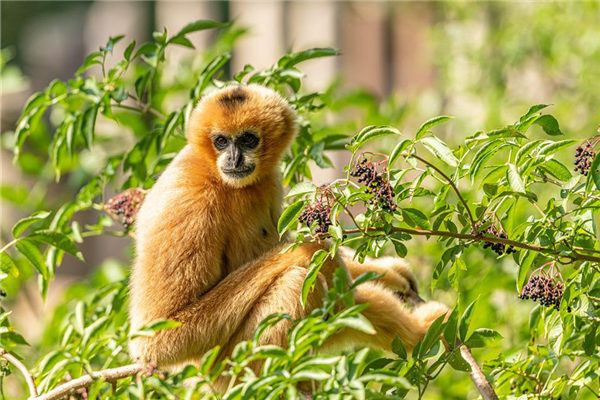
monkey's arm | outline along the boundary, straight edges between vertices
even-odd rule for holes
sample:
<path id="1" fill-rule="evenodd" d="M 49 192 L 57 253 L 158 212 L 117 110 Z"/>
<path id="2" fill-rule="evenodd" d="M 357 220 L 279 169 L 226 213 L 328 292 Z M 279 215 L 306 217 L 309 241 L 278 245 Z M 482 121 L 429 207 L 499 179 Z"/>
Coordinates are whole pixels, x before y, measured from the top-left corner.
<path id="1" fill-rule="evenodd" d="M 276 279 L 291 266 L 298 265 L 307 266 L 315 250 L 311 246 L 298 248 L 294 252 L 279 254 L 279 248 L 231 273 L 209 291 L 186 306 L 166 316 L 166 318 L 181 322 L 180 326 L 176 328 L 157 332 L 153 337 L 134 339 L 130 345 L 132 356 L 144 362 L 155 363 L 159 365 L 179 363 L 200 355 L 218 344 L 225 344 L 240 326 L 252 308 Z"/>

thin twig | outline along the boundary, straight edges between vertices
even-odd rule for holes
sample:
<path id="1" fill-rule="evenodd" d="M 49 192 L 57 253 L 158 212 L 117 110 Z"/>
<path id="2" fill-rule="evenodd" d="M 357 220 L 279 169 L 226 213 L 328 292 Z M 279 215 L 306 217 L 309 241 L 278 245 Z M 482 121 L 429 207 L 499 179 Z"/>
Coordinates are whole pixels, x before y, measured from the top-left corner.
<path id="1" fill-rule="evenodd" d="M 75 379 L 70 380 L 57 386 L 48 392 L 38 396 L 30 398 L 29 400 L 57 400 L 63 398 L 79 389 L 90 386 L 94 381 L 102 379 L 109 382 L 135 375 L 143 371 L 144 367 L 139 364 L 132 364 L 124 366 L 99 371 L 95 371 Z"/>
<path id="2" fill-rule="evenodd" d="M 0 348 L 0 356 L 7 360 L 11 364 L 21 372 L 24 377 L 28 387 L 30 395 L 32 398 L 37 396 L 37 389 L 32 375 L 24 364 L 19 361 L 16 357 L 3 348 Z"/>
<path id="3" fill-rule="evenodd" d="M 476 224 L 474 218 L 468 205 L 466 201 L 460 192 L 454 181 L 436 166 L 425 159 L 415 154 L 404 153 L 401 155 L 415 158 L 415 159 L 419 160 L 433 169 L 441 175 L 451 186 L 461 202 L 462 202 L 464 207 L 467 212 L 471 225 L 472 230 L 476 232 Z"/>
<path id="4" fill-rule="evenodd" d="M 447 231 L 430 230 L 412 229 L 396 227 L 392 227 L 388 233 L 401 232 L 412 235 L 452 237 L 458 239 L 469 240 L 478 242 L 482 241 L 494 243 L 501 243 L 507 245 L 511 245 L 515 247 L 553 255 L 560 255 L 553 249 L 540 246 L 523 243 L 509 239 L 492 236 L 484 236 L 480 234 L 472 234 L 458 233 Z M 574 255 L 564 256 L 574 261 L 587 261 L 595 263 L 600 263 L 600 257 L 591 256 L 574 252 Z M 347 234 L 358 233 L 363 233 L 360 228 L 344 230 L 343 232 Z M 382 230 L 377 228 L 366 228 L 366 232 L 382 232 Z"/>

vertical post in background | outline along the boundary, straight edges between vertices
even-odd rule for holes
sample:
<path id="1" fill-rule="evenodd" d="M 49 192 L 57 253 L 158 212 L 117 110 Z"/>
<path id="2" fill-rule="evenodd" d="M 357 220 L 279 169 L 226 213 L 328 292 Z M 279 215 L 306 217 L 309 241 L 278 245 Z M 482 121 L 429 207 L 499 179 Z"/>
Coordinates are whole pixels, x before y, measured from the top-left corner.
<path id="1" fill-rule="evenodd" d="M 284 50 L 284 33 L 283 29 L 284 13 L 284 3 L 277 1 L 262 1 L 250 2 L 238 0 L 230 2 L 230 18 L 240 26 L 249 28 L 249 33 L 238 41 L 234 50 L 232 62 L 232 73 L 239 71 L 248 63 L 258 68 L 264 68 L 274 63 L 282 54 Z"/>
<path id="2" fill-rule="evenodd" d="M 381 96 L 387 93 L 387 85 L 384 63 L 385 59 L 385 16 L 386 4 L 379 2 L 370 3 L 366 2 L 345 3 L 342 8 L 340 45 L 343 51 L 341 69 L 346 79 L 345 81 L 348 85 L 362 87 Z"/>
<path id="3" fill-rule="evenodd" d="M 339 49 L 338 34 L 338 16 L 339 4 L 333 1 L 313 2 L 294 1 L 287 3 L 286 11 L 286 24 L 284 28 L 287 32 L 287 47 L 297 51 L 313 47 L 331 47 Z M 339 63 L 339 57 L 329 57 L 312 60 L 302 64 L 301 68 L 307 77 L 303 81 L 303 85 L 310 90 L 324 91 L 336 76 Z M 330 151 L 326 153 L 335 166 L 331 169 L 321 169 L 315 165 L 311 165 L 314 183 L 318 185 L 333 181 L 342 175 L 342 168 L 348 160 L 348 156 L 345 151 Z"/>

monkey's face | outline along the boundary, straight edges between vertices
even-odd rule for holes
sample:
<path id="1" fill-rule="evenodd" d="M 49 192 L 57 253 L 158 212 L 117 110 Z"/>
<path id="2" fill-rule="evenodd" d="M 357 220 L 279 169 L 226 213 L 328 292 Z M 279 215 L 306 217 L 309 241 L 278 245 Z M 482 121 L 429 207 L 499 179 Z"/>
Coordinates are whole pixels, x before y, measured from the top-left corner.
<path id="1" fill-rule="evenodd" d="M 205 162 L 206 167 L 212 173 L 218 175 L 223 182 L 236 188 L 241 188 L 256 183 L 263 177 L 276 173 L 278 161 L 296 132 L 296 115 L 285 100 L 273 90 L 257 85 L 234 85 L 217 90 L 202 99 L 191 116 L 187 134 L 189 142 Z"/>
<path id="2" fill-rule="evenodd" d="M 223 132 L 214 132 L 211 138 L 212 143 L 217 153 L 216 165 L 223 180 L 232 185 L 238 187 L 247 185 L 254 180 L 254 175 L 257 171 L 257 165 L 259 161 L 259 152 L 260 138 L 257 133 L 250 130 L 233 133 Z"/>

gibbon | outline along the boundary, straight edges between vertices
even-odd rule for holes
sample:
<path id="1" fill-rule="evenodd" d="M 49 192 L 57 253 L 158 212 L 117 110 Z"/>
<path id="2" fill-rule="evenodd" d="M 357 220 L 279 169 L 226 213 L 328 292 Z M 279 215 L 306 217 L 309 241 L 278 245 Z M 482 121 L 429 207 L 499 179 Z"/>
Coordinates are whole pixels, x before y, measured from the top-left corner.
<path id="1" fill-rule="evenodd" d="M 159 331 L 152 337 L 138 337 L 130 341 L 130 354 L 136 361 L 163 368 L 197 362 L 206 351 L 219 344 L 227 355 L 239 341 L 249 339 L 259 322 L 272 313 L 285 312 L 293 318 L 301 318 L 320 305 L 336 268 L 344 268 L 353 278 L 367 270 L 386 273 L 380 280 L 360 285 L 355 291 L 356 302 L 371 304 L 363 313 L 374 325 L 377 335 L 370 335 L 348 329 L 331 338 L 326 347 L 331 349 L 357 345 L 370 345 L 389 350 L 394 337 L 398 336 L 409 349 L 420 339 L 431 323 L 448 309 L 438 302 L 422 302 L 416 293 L 416 283 L 409 269 L 398 259 L 370 259 L 367 266 L 353 261 L 349 249 L 341 250 L 342 255 L 326 261 L 320 272 L 315 289 L 310 293 L 305 308 L 300 305 L 300 292 L 313 252 L 328 246 L 316 243 L 305 243 L 282 255 L 276 226 L 281 212 L 282 188 L 278 162 L 296 132 L 296 115 L 283 98 L 272 90 L 256 85 L 235 85 L 218 90 L 202 99 L 191 115 L 187 133 L 188 142 L 165 170 L 147 196 L 136 218 L 136 254 L 130 281 L 130 318 L 132 331 L 137 330 L 157 319 L 169 319 L 181 322 L 178 328 Z M 266 331 L 261 341 L 284 346 L 290 321 L 282 321 Z M 413 299 L 414 309 L 405 305 L 406 298 Z"/>

